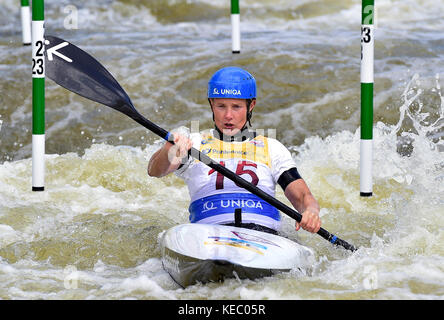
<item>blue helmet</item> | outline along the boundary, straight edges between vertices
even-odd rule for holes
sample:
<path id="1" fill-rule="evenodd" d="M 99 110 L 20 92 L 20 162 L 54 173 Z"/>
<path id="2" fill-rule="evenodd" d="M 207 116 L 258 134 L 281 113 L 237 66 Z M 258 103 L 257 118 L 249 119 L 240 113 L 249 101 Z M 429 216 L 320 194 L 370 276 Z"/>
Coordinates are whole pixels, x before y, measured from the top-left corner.
<path id="1" fill-rule="evenodd" d="M 208 83 L 208 98 L 226 98 L 249 99 L 256 98 L 256 82 L 254 77 L 248 72 L 238 67 L 226 67 L 217 71 L 212 77 Z"/>

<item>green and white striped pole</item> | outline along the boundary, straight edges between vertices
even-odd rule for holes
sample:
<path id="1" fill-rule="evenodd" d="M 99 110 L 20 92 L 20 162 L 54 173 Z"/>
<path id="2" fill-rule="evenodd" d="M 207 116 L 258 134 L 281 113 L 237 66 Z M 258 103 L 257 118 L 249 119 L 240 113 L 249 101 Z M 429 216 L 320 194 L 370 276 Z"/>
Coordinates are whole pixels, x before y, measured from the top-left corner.
<path id="1" fill-rule="evenodd" d="M 373 147 L 373 95 L 374 73 L 374 27 L 373 23 L 374 13 L 374 0 L 362 0 L 362 16 L 361 39 L 361 118 L 360 163 L 360 196 L 367 197 L 372 196 L 372 169 Z"/>
<path id="2" fill-rule="evenodd" d="M 34 0 L 32 4 L 32 90 L 32 191 L 44 191 L 44 181 L 45 165 L 44 161 L 45 149 L 45 61 L 44 52 L 45 48 L 44 37 L 44 0 Z"/>
<path id="3" fill-rule="evenodd" d="M 31 45 L 31 15 L 29 3 L 29 0 L 21 0 L 21 15 L 22 33 L 23 45 Z"/>
<path id="4" fill-rule="evenodd" d="M 232 54 L 236 54 L 240 53 L 240 15 L 239 4 L 239 0 L 231 0 L 231 13 L 232 35 Z"/>

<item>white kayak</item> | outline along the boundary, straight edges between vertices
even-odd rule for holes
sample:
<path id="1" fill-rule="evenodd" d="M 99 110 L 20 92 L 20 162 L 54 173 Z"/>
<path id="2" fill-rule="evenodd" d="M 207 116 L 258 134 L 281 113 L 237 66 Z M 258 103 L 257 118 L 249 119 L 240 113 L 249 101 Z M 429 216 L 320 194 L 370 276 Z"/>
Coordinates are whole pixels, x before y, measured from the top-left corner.
<path id="1" fill-rule="evenodd" d="M 310 249 L 286 238 L 268 233 L 237 227 L 219 225 L 197 224 L 183 224 L 171 228 L 163 233 L 160 241 L 163 267 L 180 286 L 185 287 L 198 283 L 204 283 L 212 281 L 222 281 L 226 278 L 255 279 L 261 277 L 270 276 L 278 272 L 287 272 L 296 268 L 308 268 L 314 260 L 314 252 Z"/>

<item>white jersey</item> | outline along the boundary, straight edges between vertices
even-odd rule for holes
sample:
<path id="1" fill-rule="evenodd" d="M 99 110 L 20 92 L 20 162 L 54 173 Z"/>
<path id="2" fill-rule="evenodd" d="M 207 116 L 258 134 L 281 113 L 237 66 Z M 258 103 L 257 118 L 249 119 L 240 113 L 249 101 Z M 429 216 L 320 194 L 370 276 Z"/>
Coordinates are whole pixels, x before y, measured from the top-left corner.
<path id="1" fill-rule="evenodd" d="M 190 157 L 186 163 L 175 172 L 177 176 L 183 178 L 188 187 L 191 199 L 190 212 L 190 222 L 217 224 L 234 223 L 234 211 L 237 207 L 242 209 L 242 222 L 259 224 L 280 231 L 280 215 L 278 210 L 263 200 L 243 188 L 238 186 L 232 181 L 200 161 Z M 283 172 L 296 166 L 291 154 L 285 146 L 275 139 L 262 136 L 257 136 L 241 142 L 226 142 L 215 138 L 214 129 L 198 133 L 194 133 L 190 135 L 194 147 L 265 192 L 274 197 L 277 181 Z"/>

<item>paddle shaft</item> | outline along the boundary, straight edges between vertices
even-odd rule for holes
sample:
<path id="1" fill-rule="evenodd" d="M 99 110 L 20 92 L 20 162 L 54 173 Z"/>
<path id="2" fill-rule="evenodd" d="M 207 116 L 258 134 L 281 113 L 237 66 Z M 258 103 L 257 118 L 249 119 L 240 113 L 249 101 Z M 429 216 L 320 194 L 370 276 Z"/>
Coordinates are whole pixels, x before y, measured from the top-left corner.
<path id="1" fill-rule="evenodd" d="M 46 36 L 47 41 L 52 43 L 52 47 L 47 48 L 46 67 L 48 77 L 63 87 L 86 98 L 112 108 L 128 116 L 160 137 L 174 144 L 174 138 L 172 134 L 147 119 L 136 110 L 126 92 L 108 71 L 94 58 L 74 45 L 62 39 L 51 36 Z M 302 216 L 297 211 L 289 207 L 215 161 L 195 148 L 191 148 L 189 153 L 192 157 L 201 161 L 213 169 L 234 182 L 239 186 L 249 191 L 267 202 L 297 221 L 301 222 Z M 354 251 L 357 249 L 352 245 L 321 228 L 317 233 L 325 239 L 348 250 Z"/>

